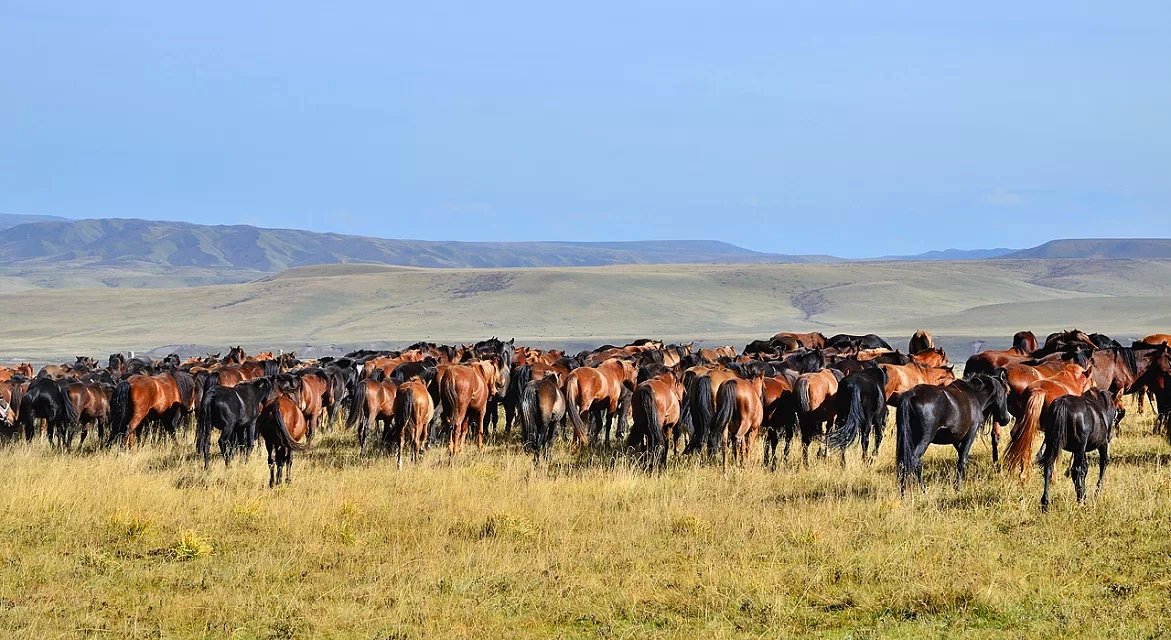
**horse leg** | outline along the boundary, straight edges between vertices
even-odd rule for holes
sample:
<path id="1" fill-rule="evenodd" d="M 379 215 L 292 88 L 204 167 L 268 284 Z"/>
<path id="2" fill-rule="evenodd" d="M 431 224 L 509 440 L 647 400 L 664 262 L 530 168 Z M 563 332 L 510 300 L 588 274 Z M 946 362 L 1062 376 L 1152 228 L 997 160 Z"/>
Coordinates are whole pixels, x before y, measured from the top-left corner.
<path id="1" fill-rule="evenodd" d="M 1001 426 L 994 421 L 993 422 L 991 433 L 992 460 L 995 467 L 999 462 L 999 451 L 998 451 L 1001 432 Z"/>
<path id="2" fill-rule="evenodd" d="M 1108 444 L 1104 444 L 1098 449 L 1099 457 L 1099 475 L 1096 487 L 1096 496 L 1101 494 L 1104 484 L 1104 478 L 1109 459 Z"/>
<path id="3" fill-rule="evenodd" d="M 485 414 L 488 412 L 487 405 L 485 407 L 477 412 L 477 446 L 478 450 L 482 450 L 484 445 L 485 433 L 487 426 L 491 421 L 489 416 Z"/>
<path id="4" fill-rule="evenodd" d="M 292 480 L 293 454 L 293 450 L 282 446 L 285 452 L 285 475 L 284 484 L 291 484 Z"/>
<path id="5" fill-rule="evenodd" d="M 1074 453 L 1074 462 L 1072 470 L 1073 481 L 1078 504 L 1084 504 L 1086 497 L 1086 480 L 1088 469 L 1088 462 L 1084 444 L 1082 443 Z"/>
<path id="6" fill-rule="evenodd" d="M 1043 513 L 1048 511 L 1050 502 L 1049 494 L 1053 468 L 1055 467 L 1056 457 L 1054 460 L 1045 464 L 1043 471 L 1043 493 L 1041 499 L 1041 508 Z"/>
<path id="7" fill-rule="evenodd" d="M 957 466 L 957 475 L 955 483 L 955 488 L 958 492 L 961 488 L 971 448 L 977 432 L 974 428 L 971 433 L 964 439 L 957 448 L 958 457 Z"/>
<path id="8" fill-rule="evenodd" d="M 272 488 L 276 486 L 277 480 L 277 462 L 274 445 L 266 440 L 267 460 L 270 473 L 270 478 L 269 487 Z"/>

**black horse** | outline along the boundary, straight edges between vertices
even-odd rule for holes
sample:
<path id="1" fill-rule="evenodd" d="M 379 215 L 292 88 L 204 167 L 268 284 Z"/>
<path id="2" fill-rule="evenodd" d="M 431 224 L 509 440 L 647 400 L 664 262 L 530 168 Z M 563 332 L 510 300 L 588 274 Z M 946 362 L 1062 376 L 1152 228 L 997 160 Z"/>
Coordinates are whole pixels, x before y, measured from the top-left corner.
<path id="1" fill-rule="evenodd" d="M 991 419 L 1003 426 L 1008 424 L 1011 417 L 1007 405 L 1008 385 L 1003 375 L 978 374 L 969 379 L 957 380 L 946 386 L 918 385 L 902 395 L 897 408 L 897 471 L 901 492 L 905 491 L 909 479 L 913 476 L 922 486 L 922 457 L 931 443 L 955 446 L 958 456 L 955 486 L 957 491 L 961 486 L 971 446 L 984 423 Z"/>
<path id="2" fill-rule="evenodd" d="M 35 435 L 37 419 L 46 420 L 46 433 L 51 444 L 56 440 L 63 448 L 66 444 L 69 426 L 78 422 L 77 408 L 68 400 L 65 383 L 46 376 L 40 376 L 31 381 L 21 400 L 17 424 L 23 429 L 26 440 L 31 440 Z"/>
<path id="3" fill-rule="evenodd" d="M 1109 459 L 1108 449 L 1118 409 L 1110 393 L 1098 389 L 1092 389 L 1081 396 L 1068 395 L 1057 398 L 1041 413 L 1041 424 L 1045 434 L 1045 439 L 1037 461 L 1044 469 L 1044 489 L 1041 501 L 1042 511 L 1048 511 L 1050 482 L 1061 450 L 1070 451 L 1073 455 L 1071 474 L 1078 503 L 1084 503 L 1086 494 L 1086 478 L 1088 470 L 1087 451 L 1097 449 L 1099 456 L 1099 474 L 1096 492 L 1102 491 L 1106 469 Z"/>
<path id="4" fill-rule="evenodd" d="M 848 349 L 852 348 L 857 350 L 876 349 L 894 350 L 889 343 L 875 334 L 858 335 L 842 334 L 838 334 L 831 337 L 826 340 L 826 347 L 838 349 Z"/>
<path id="5" fill-rule="evenodd" d="M 256 421 L 264 404 L 275 396 L 276 383 L 273 378 L 265 377 L 237 384 L 233 387 L 216 386 L 205 392 L 198 412 L 197 453 L 203 456 L 206 470 L 210 464 L 210 437 L 213 428 L 221 431 L 219 446 L 226 466 L 230 461 L 234 447 L 241 447 L 249 454 L 256 440 Z"/>
<path id="6" fill-rule="evenodd" d="M 887 378 L 885 370 L 880 367 L 875 367 L 842 377 L 838 390 L 834 397 L 836 424 L 828 439 L 829 446 L 841 450 L 844 465 L 846 448 L 861 434 L 862 457 L 865 462 L 873 459 L 868 454 L 870 436 L 872 429 L 875 437 L 874 456 L 877 456 L 882 441 L 887 412 L 885 389 Z"/>

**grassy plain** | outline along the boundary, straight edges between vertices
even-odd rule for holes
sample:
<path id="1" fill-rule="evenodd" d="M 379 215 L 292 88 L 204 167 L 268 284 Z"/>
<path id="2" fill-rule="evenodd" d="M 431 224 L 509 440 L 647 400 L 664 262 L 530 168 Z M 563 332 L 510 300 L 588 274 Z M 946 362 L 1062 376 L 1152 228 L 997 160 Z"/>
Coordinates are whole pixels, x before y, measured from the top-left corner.
<path id="1" fill-rule="evenodd" d="M 421 463 L 398 472 L 389 456 L 357 457 L 351 432 L 333 431 L 296 459 L 293 485 L 270 491 L 262 459 L 205 474 L 187 445 L 148 445 L 136 452 L 98 451 L 64 455 L 40 443 L 0 449 L 0 625 L 5 637 L 468 638 L 997 637 L 1164 637 L 1171 632 L 1171 471 L 1166 443 L 1150 435 L 1151 416 L 1129 419 L 1115 446 L 1105 494 L 1078 508 L 1068 478 L 1059 478 L 1050 514 L 1039 513 L 1040 477 L 1035 473 L 1024 488 L 992 469 L 986 437 L 976 446 L 969 483 L 958 493 L 950 487 L 955 457 L 950 448 L 936 447 L 928 457 L 926 490 L 900 498 L 893 479 L 893 433 L 874 467 L 862 466 L 854 449 L 844 472 L 836 460 L 817 460 L 808 471 L 791 465 L 771 474 L 754 463 L 725 477 L 713 466 L 675 465 L 662 475 L 648 476 L 608 457 L 572 457 L 561 444 L 551 467 L 537 469 L 510 444 L 498 444 L 450 463 L 445 451 L 433 450 Z"/>

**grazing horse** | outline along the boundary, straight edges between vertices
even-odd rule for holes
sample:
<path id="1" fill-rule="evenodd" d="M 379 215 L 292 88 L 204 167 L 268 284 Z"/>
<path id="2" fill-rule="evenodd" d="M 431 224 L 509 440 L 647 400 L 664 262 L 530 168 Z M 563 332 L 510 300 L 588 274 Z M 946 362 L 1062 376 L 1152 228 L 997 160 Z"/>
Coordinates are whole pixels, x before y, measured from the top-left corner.
<path id="1" fill-rule="evenodd" d="M 900 395 L 914 387 L 922 384 L 935 385 L 945 385 L 955 380 L 954 373 L 952 367 L 927 367 L 914 363 L 904 365 L 880 364 L 886 375 L 886 382 L 884 393 L 888 403 L 892 406 L 897 406 Z"/>
<path id="2" fill-rule="evenodd" d="M 799 375 L 794 385 L 794 392 L 798 401 L 798 422 L 800 427 L 802 444 L 802 463 L 808 466 L 808 448 L 813 439 L 824 434 L 825 430 L 824 425 L 833 423 L 835 418 L 835 409 L 833 398 L 837 392 L 842 375 L 839 371 L 832 369 L 824 369 L 817 372 Z M 824 456 L 826 451 L 824 447 L 819 451 L 819 457 Z"/>
<path id="3" fill-rule="evenodd" d="M 931 444 L 951 445 L 956 449 L 958 456 L 955 486 L 957 491 L 961 486 L 971 447 L 982 425 L 990 418 L 1002 425 L 1007 425 L 1010 418 L 1007 406 L 1007 385 L 1003 377 L 979 374 L 969 378 L 955 381 L 946 386 L 920 385 L 902 394 L 896 413 L 897 432 L 896 459 L 900 492 L 905 492 L 909 479 L 913 476 L 922 487 L 922 457 Z"/>
<path id="4" fill-rule="evenodd" d="M 777 447 L 783 436 L 786 445 L 784 454 L 787 458 L 793 435 L 797 427 L 797 402 L 790 377 L 783 375 L 764 378 L 763 384 L 764 426 L 765 430 L 764 467 L 775 470 L 777 466 Z"/>
<path id="5" fill-rule="evenodd" d="M 149 418 L 159 419 L 173 439 L 181 417 L 195 410 L 199 395 L 193 375 L 183 371 L 171 371 L 152 375 L 133 375 L 118 384 L 111 398 L 110 414 L 111 418 L 111 440 L 117 435 L 123 435 L 127 447 L 134 447 L 137 429 Z"/>
<path id="6" fill-rule="evenodd" d="M 617 438 L 622 439 L 624 428 L 624 415 L 629 392 L 633 390 L 637 379 L 637 368 L 627 360 L 612 358 L 594 367 L 581 367 L 570 372 L 565 381 L 565 392 L 569 419 L 579 444 L 587 445 L 596 440 L 603 427 L 605 431 L 605 442 L 609 444 L 611 429 L 616 416 L 618 420 Z M 591 429 L 586 429 L 585 420 L 588 412 Z"/>
<path id="7" fill-rule="evenodd" d="M 635 389 L 632 401 L 632 426 L 628 438 L 628 445 L 641 450 L 647 455 L 648 466 L 652 469 L 666 465 L 668 453 L 668 442 L 675 444 L 678 455 L 678 438 L 686 428 L 682 423 L 684 386 L 673 373 L 668 372 L 640 383 Z"/>
<path id="8" fill-rule="evenodd" d="M 842 378 L 833 400 L 836 417 L 835 427 L 828 437 L 829 447 L 841 450 L 843 464 L 845 464 L 845 449 L 861 434 L 862 460 L 867 463 L 873 459 L 868 455 L 870 434 L 873 429 L 875 436 L 874 456 L 877 456 L 882 441 L 887 412 L 885 392 L 887 371 L 879 366 L 848 375 Z"/>
<path id="9" fill-rule="evenodd" d="M 754 444 L 764 419 L 763 406 L 763 377 L 758 375 L 749 380 L 738 378 L 726 381 L 719 386 L 712 429 L 721 436 L 722 464 L 726 473 L 730 448 L 738 464 L 743 465 L 748 458 L 748 454 Z"/>
<path id="10" fill-rule="evenodd" d="M 923 330 L 919 330 L 914 333 L 909 342 L 908 349 L 908 353 L 912 355 L 934 348 L 933 336 L 930 332 Z"/>
<path id="11" fill-rule="evenodd" d="M 1088 370 L 1077 371 L 1072 369 L 1066 369 L 1056 375 L 1030 383 L 1023 395 L 1025 409 L 1023 417 L 1013 429 L 1012 439 L 1005 453 L 1005 467 L 1009 472 L 1018 471 L 1022 480 L 1027 476 L 1029 459 L 1032 453 L 1034 440 L 1041 427 L 1041 415 L 1044 409 L 1057 398 L 1066 395 L 1081 395 L 1093 387 L 1093 379 Z"/>
<path id="12" fill-rule="evenodd" d="M 277 396 L 264 406 L 256 420 L 257 430 L 265 442 L 270 473 L 270 488 L 282 483 L 291 483 L 291 473 L 294 451 L 301 451 L 306 447 L 300 441 L 308 436 L 309 425 L 297 401 L 289 396 L 281 394 Z"/>
<path id="13" fill-rule="evenodd" d="M 47 435 L 50 442 L 66 447 L 69 426 L 78 422 L 77 407 L 69 401 L 66 391 L 67 383 L 42 374 L 31 381 L 21 400 L 19 416 L 19 424 L 23 429 L 27 440 L 31 440 L 35 434 L 37 419 L 44 419 Z"/>
<path id="14" fill-rule="evenodd" d="M 230 463 L 233 448 L 242 445 L 246 452 L 250 452 L 255 440 L 257 428 L 257 420 L 263 407 L 274 400 L 281 390 L 273 378 L 265 377 L 239 384 L 233 387 L 215 387 L 205 392 L 198 413 L 196 441 L 197 454 L 202 455 L 206 470 L 210 464 L 210 439 L 212 429 L 220 429 L 219 446 L 226 466 Z"/>
<path id="15" fill-rule="evenodd" d="M 382 424 L 383 441 L 387 443 L 395 413 L 396 396 L 399 386 L 391 380 L 379 380 L 365 379 L 357 382 L 353 391 L 347 423 L 351 426 L 355 426 L 361 455 L 365 454 L 366 443 L 370 429 L 376 421 Z"/>
<path id="16" fill-rule="evenodd" d="M 412 462 L 416 464 L 429 439 L 428 431 L 435 412 L 435 406 L 425 383 L 416 378 L 399 385 L 394 401 L 395 427 L 398 440 L 397 465 L 400 470 L 403 466 L 403 450 L 409 442 L 411 448 Z M 384 443 L 388 445 L 395 437 L 389 430 L 384 430 Z"/>
<path id="17" fill-rule="evenodd" d="M 1042 511 L 1047 511 L 1049 506 L 1049 491 L 1055 465 L 1062 450 L 1070 451 L 1073 455 L 1071 474 L 1078 503 L 1084 503 L 1086 494 L 1086 478 L 1088 467 L 1086 456 L 1087 451 L 1097 449 L 1099 456 L 1099 474 L 1096 491 L 1100 493 L 1103 487 L 1106 468 L 1109 460 L 1109 444 L 1112 437 L 1112 430 L 1117 418 L 1117 408 L 1111 394 L 1101 389 L 1092 389 L 1079 396 L 1070 395 L 1057 398 L 1042 414 L 1041 421 L 1046 436 L 1037 460 L 1044 470 L 1044 488 L 1041 500 Z"/>
<path id="18" fill-rule="evenodd" d="M 567 401 L 555 374 L 550 373 L 542 378 L 528 381 L 521 392 L 519 406 L 519 416 L 522 427 L 525 450 L 534 455 L 534 465 L 539 464 L 543 456 L 547 462 L 551 455 L 557 425 L 563 422 L 567 412 Z"/>
<path id="19" fill-rule="evenodd" d="M 97 428 L 99 441 L 105 439 L 105 428 L 109 423 L 110 403 L 110 393 L 108 387 L 100 383 L 73 383 L 66 385 L 65 390 L 68 399 L 75 409 L 76 422 L 70 422 L 65 442 L 66 448 L 71 448 L 74 428 L 79 428 L 81 432 L 79 447 L 83 445 L 88 433 L 88 425 L 93 424 Z"/>

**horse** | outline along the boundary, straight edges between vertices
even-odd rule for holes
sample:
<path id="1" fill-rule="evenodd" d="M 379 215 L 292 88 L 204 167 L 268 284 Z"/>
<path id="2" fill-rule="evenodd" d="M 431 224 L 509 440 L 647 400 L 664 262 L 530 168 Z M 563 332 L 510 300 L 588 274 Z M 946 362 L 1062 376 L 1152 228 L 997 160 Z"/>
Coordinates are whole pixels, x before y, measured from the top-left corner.
<path id="1" fill-rule="evenodd" d="M 819 332 L 799 333 L 789 332 L 781 332 L 774 335 L 770 340 L 771 343 L 777 344 L 786 342 L 795 343 L 797 347 L 803 347 L 811 349 L 817 349 L 824 348 L 827 344 L 826 336 Z"/>
<path id="2" fill-rule="evenodd" d="M 213 428 L 221 431 L 219 446 L 226 466 L 230 463 L 233 446 L 243 445 L 246 452 L 250 452 L 256 437 L 257 421 L 263 407 L 274 400 L 281 390 L 273 378 L 265 377 L 238 384 L 233 387 L 215 387 L 205 392 L 199 408 L 197 423 L 196 445 L 197 453 L 203 457 L 205 469 L 210 467 L 210 436 Z"/>
<path id="3" fill-rule="evenodd" d="M 1171 426 L 1171 348 L 1166 344 L 1161 344 L 1147 355 L 1147 364 L 1136 380 L 1132 385 L 1132 390 L 1153 393 L 1155 399 L 1152 403 L 1152 407 L 1157 407 L 1157 415 L 1155 423 L 1155 431 Z M 1166 429 L 1171 439 L 1171 428 Z"/>
<path id="4" fill-rule="evenodd" d="M 832 397 L 837 393 L 842 374 L 838 371 L 833 369 L 824 369 L 818 372 L 803 374 L 798 377 L 794 385 L 794 392 L 798 401 L 798 423 L 801 431 L 802 449 L 802 463 L 808 467 L 808 448 L 814 438 L 824 433 L 824 424 L 833 424 L 835 417 L 835 408 Z M 825 455 L 824 447 L 819 453 L 819 457 Z M 786 442 L 786 450 L 790 446 Z"/>
<path id="5" fill-rule="evenodd" d="M 478 446 L 482 449 L 484 424 L 489 394 L 498 393 L 498 367 L 493 361 L 479 361 L 466 365 L 440 365 L 437 369 L 435 380 L 441 401 L 442 419 L 450 430 L 449 450 L 453 456 L 461 452 L 474 415 L 476 421 L 475 430 L 478 440 Z"/>
<path id="6" fill-rule="evenodd" d="M 1167 346 L 1171 346 L 1171 334 L 1151 334 L 1136 342 L 1133 346 L 1138 347 L 1146 346 L 1155 347 L 1162 345 Z"/>
<path id="7" fill-rule="evenodd" d="M 105 427 L 109 424 L 110 404 L 110 391 L 108 387 L 100 383 L 88 383 L 80 382 L 66 385 L 65 390 L 68 399 L 75 409 L 76 421 L 69 424 L 65 445 L 67 449 L 72 446 L 73 428 L 80 428 L 81 432 L 79 447 L 83 446 L 88 432 L 88 425 L 93 424 L 97 428 L 99 441 L 105 440 Z"/>
<path id="8" fill-rule="evenodd" d="M 719 386 L 712 429 L 721 436 L 722 463 L 726 473 L 730 449 L 738 464 L 743 465 L 763 423 L 763 377 L 758 375 L 749 380 L 738 378 L 726 381 Z"/>
<path id="9" fill-rule="evenodd" d="M 519 418 L 522 425 L 524 448 L 534 456 L 534 465 L 538 465 L 542 457 L 549 461 L 555 436 L 556 426 L 563 421 L 567 413 L 567 401 L 555 374 L 550 374 L 541 378 L 528 381 L 521 392 L 519 404 Z"/>
<path id="10" fill-rule="evenodd" d="M 909 341 L 908 348 L 908 353 L 912 355 L 934 348 L 934 343 L 933 336 L 930 332 L 923 330 L 917 330 Z"/>
<path id="11" fill-rule="evenodd" d="M 365 455 L 366 443 L 370 429 L 375 422 L 381 422 L 384 442 L 388 437 L 395 414 L 396 396 L 399 386 L 395 382 L 388 380 L 377 380 L 366 379 L 357 382 L 353 392 L 346 426 L 355 426 L 361 455 Z"/>
<path id="12" fill-rule="evenodd" d="M 712 428 L 715 412 L 714 408 L 718 389 L 725 381 L 739 377 L 733 370 L 723 367 L 713 368 L 705 366 L 690 368 L 684 374 L 683 379 L 686 390 L 685 395 L 692 433 L 684 452 L 692 453 L 706 447 L 709 455 L 713 454 L 719 446 L 719 434 Z"/>
<path id="13" fill-rule="evenodd" d="M 666 464 L 668 453 L 668 440 L 676 445 L 678 455 L 678 438 L 687 427 L 682 424 L 683 412 L 684 385 L 673 373 L 669 372 L 637 384 L 632 400 L 632 425 L 628 438 L 628 446 L 640 449 L 646 454 L 649 469 L 660 468 Z"/>
<path id="14" fill-rule="evenodd" d="M 877 457 L 882 440 L 887 413 L 885 392 L 887 371 L 879 366 L 845 376 L 840 382 L 833 400 L 836 419 L 834 428 L 828 436 L 829 447 L 842 451 L 842 463 L 845 464 L 845 450 L 861 433 L 862 458 L 865 463 L 874 460 L 868 454 L 870 434 L 873 429 L 875 437 L 874 457 Z"/>
<path id="15" fill-rule="evenodd" d="M 1030 383 L 1023 395 L 1025 407 L 1023 417 L 1013 429 L 1012 439 L 1005 453 L 1005 468 L 1010 472 L 1017 470 L 1022 480 L 1027 476 L 1029 459 L 1037 433 L 1041 428 L 1041 415 L 1044 408 L 1057 398 L 1066 395 L 1081 395 L 1093 387 L 1093 380 L 1088 370 L 1066 369 L 1053 376 Z"/>
<path id="16" fill-rule="evenodd" d="M 903 394 L 896 409 L 897 441 L 896 448 L 897 474 L 901 493 L 905 493 L 908 482 L 912 475 L 922 487 L 922 457 L 931 444 L 951 445 L 956 449 L 958 457 L 955 484 L 956 491 L 961 487 L 971 447 L 982 425 L 991 418 L 998 424 L 1007 425 L 1010 419 L 1007 406 L 1007 385 L 1003 377 L 978 374 L 969 378 L 955 381 L 946 386 L 919 385 Z"/>
<path id="17" fill-rule="evenodd" d="M 949 361 L 945 350 L 940 347 L 932 347 L 910 355 L 910 361 L 925 367 L 942 367 L 949 366 Z"/>
<path id="18" fill-rule="evenodd" d="M 1097 449 L 1099 456 L 1099 473 L 1096 492 L 1100 493 L 1103 487 L 1105 473 L 1109 460 L 1109 445 L 1118 410 L 1111 394 L 1101 389 L 1092 389 L 1079 396 L 1068 395 L 1057 398 L 1042 414 L 1041 421 L 1046 436 L 1037 462 L 1043 467 L 1044 488 L 1041 500 L 1042 512 L 1048 511 L 1050 484 L 1055 465 L 1062 450 L 1070 451 L 1073 455 L 1071 474 L 1078 503 L 1085 503 L 1087 466 L 1086 451 Z"/>
<path id="19" fill-rule="evenodd" d="M 952 367 L 927 367 L 914 363 L 906 365 L 879 364 L 886 374 L 886 382 L 884 393 L 888 403 L 892 406 L 897 405 L 900 395 L 914 387 L 922 384 L 937 385 L 945 385 L 955 380 L 955 376 Z"/>
<path id="20" fill-rule="evenodd" d="M 31 381 L 21 400 L 18 423 L 23 428 L 26 440 L 31 440 L 35 435 L 37 419 L 44 419 L 47 435 L 50 442 L 66 448 L 69 426 L 78 422 L 77 407 L 69 401 L 66 391 L 67 383 L 55 379 L 46 375 L 40 375 Z"/>
<path id="21" fill-rule="evenodd" d="M 1032 354 L 1038 350 L 1038 342 L 1035 334 L 1031 331 L 1023 330 L 1014 334 L 1013 339 L 1013 349 L 1026 354 Z"/>
<path id="22" fill-rule="evenodd" d="M 797 427 L 797 401 L 790 378 L 784 375 L 779 375 L 764 378 L 763 384 L 764 426 L 765 431 L 764 466 L 775 471 L 777 464 L 776 448 L 783 437 L 786 443 L 784 454 L 787 458 L 793 435 Z"/>
<path id="23" fill-rule="evenodd" d="M 569 419 L 579 444 L 587 445 L 596 439 L 604 425 L 605 431 L 605 441 L 608 445 L 614 418 L 618 418 L 617 438 L 622 439 L 624 430 L 624 415 L 629 393 L 634 388 L 637 377 L 637 368 L 627 360 L 612 358 L 594 367 L 581 367 L 570 372 L 565 381 L 565 392 Z M 588 433 L 584 421 L 588 412 L 591 427 Z"/>
<path id="24" fill-rule="evenodd" d="M 299 442 L 308 436 L 309 424 L 295 399 L 287 395 L 279 394 L 274 398 L 265 404 L 256 419 L 257 430 L 265 443 L 270 474 L 270 488 L 282 483 L 291 483 L 291 471 L 294 451 L 301 451 L 307 446 Z"/>
<path id="25" fill-rule="evenodd" d="M 110 415 L 111 427 L 110 440 L 119 435 L 124 436 L 125 445 L 129 448 L 134 447 L 137 429 L 149 418 L 159 419 L 173 439 L 181 417 L 195 410 L 199 397 L 199 390 L 192 375 L 183 371 L 172 371 L 151 375 L 133 375 L 118 384 L 111 398 Z"/>
<path id="26" fill-rule="evenodd" d="M 311 443 L 315 433 L 320 427 L 322 416 L 326 412 L 326 407 L 332 400 L 333 386 L 327 373 L 319 368 L 310 368 L 299 371 L 295 374 L 300 387 L 297 395 L 301 410 L 308 424 L 309 429 L 307 437 L 307 442 Z"/>
<path id="27" fill-rule="evenodd" d="M 395 430 L 397 434 L 391 434 L 389 430 L 384 430 L 384 443 L 389 444 L 398 435 L 397 465 L 400 470 L 403 466 L 403 451 L 407 444 L 411 445 L 412 462 L 416 464 L 429 439 L 428 431 L 435 412 L 435 406 L 425 383 L 416 378 L 399 385 L 394 401 Z"/>
<path id="28" fill-rule="evenodd" d="M 230 347 L 228 354 L 222 359 L 221 364 L 228 365 L 238 365 L 244 363 L 246 359 L 246 354 L 244 350 L 240 345 L 235 347 Z"/>
<path id="29" fill-rule="evenodd" d="M 856 350 L 869 349 L 877 349 L 879 348 L 894 351 L 891 345 L 883 339 L 875 334 L 858 335 L 844 334 L 838 334 L 827 339 L 825 343 L 826 347 L 841 349 L 852 349 Z"/>

